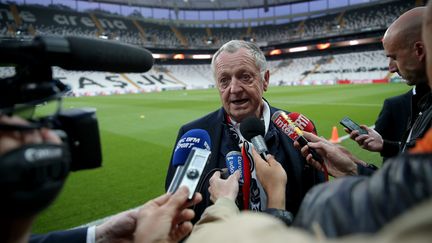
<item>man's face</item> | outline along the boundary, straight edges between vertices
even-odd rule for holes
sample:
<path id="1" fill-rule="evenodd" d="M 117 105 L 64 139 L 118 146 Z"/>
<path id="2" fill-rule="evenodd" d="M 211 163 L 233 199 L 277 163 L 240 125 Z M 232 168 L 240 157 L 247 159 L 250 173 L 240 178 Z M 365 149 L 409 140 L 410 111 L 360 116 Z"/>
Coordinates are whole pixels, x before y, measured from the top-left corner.
<path id="1" fill-rule="evenodd" d="M 245 118 L 252 115 L 259 117 L 262 110 L 262 98 L 263 92 L 267 90 L 268 84 L 268 74 L 267 72 L 263 81 L 259 70 L 255 63 L 255 61 L 245 49 L 241 49 L 234 53 L 222 52 L 217 58 L 215 62 L 215 75 L 217 88 L 218 88 L 222 104 L 225 110 L 231 118 L 233 118 L 236 122 L 240 122 Z"/>
<path id="2" fill-rule="evenodd" d="M 383 40 L 383 44 L 385 51 L 386 55 L 389 59 L 389 71 L 392 73 L 397 73 L 406 80 L 408 85 L 414 85 L 418 84 L 424 80 L 423 65 L 424 65 L 416 54 L 416 49 L 414 45 L 410 46 L 403 44 L 401 40 L 397 40 L 401 38 L 393 35 L 391 36 L 386 36 Z"/>

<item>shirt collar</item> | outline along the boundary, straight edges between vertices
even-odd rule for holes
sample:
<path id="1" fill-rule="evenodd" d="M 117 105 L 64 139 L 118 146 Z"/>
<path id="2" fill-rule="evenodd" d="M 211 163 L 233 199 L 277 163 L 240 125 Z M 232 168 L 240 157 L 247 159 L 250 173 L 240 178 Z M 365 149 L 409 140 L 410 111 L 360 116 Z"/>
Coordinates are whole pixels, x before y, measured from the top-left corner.
<path id="1" fill-rule="evenodd" d="M 270 120 L 270 108 L 268 103 L 263 98 L 263 114 L 261 119 L 265 120 L 264 121 L 265 129 L 265 134 L 267 134 L 269 128 Z"/>

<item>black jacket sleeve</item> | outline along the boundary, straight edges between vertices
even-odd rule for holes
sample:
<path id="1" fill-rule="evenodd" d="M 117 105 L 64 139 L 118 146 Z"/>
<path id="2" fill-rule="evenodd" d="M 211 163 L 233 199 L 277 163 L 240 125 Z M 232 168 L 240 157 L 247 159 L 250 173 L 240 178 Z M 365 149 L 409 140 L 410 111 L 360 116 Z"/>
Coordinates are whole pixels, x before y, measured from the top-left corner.
<path id="1" fill-rule="evenodd" d="M 381 152 L 380 151 L 381 156 L 386 157 L 393 157 L 399 154 L 400 150 L 401 142 L 399 141 L 392 141 L 384 139 L 383 148 Z"/>
<path id="2" fill-rule="evenodd" d="M 385 164 L 383 168 L 377 171 L 371 176 L 356 176 L 340 178 L 328 183 L 318 185 L 308 192 L 294 221 L 294 226 L 303 228 L 312 231 L 312 225 L 317 224 L 321 227 L 327 237 L 337 237 L 354 233 L 373 233 L 381 229 L 384 225 L 414 206 L 431 197 L 432 191 L 432 154 L 420 154 L 416 155 L 401 155 Z"/>
<path id="3" fill-rule="evenodd" d="M 45 234 L 37 235 L 32 235 L 29 242 L 32 243 L 86 243 L 87 233 L 87 227 L 82 227 L 84 228 L 79 228 L 70 230 L 62 231 L 58 231 Z"/>

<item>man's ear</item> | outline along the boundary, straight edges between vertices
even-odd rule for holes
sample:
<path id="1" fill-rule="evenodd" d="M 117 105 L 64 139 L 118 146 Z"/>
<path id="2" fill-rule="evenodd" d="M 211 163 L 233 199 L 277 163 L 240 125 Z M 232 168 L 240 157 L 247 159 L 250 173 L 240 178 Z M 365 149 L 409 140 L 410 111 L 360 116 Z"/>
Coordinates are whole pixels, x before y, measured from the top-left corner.
<path id="1" fill-rule="evenodd" d="M 263 90 L 266 91 L 267 91 L 267 89 L 269 85 L 270 74 L 269 70 L 267 70 L 264 75 L 263 86 Z"/>
<path id="2" fill-rule="evenodd" d="M 422 41 L 418 41 L 414 43 L 415 53 L 419 61 L 425 61 L 426 55 L 424 44 Z"/>

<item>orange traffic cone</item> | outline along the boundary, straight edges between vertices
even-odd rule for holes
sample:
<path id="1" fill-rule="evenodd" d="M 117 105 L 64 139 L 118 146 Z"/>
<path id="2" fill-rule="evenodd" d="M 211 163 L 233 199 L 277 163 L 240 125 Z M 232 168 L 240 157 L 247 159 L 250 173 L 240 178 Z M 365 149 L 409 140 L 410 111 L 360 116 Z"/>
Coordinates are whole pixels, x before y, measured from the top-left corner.
<path id="1" fill-rule="evenodd" d="M 338 131 L 336 126 L 333 126 L 332 130 L 332 134 L 330 139 L 329 141 L 333 143 L 338 143 L 340 142 L 338 134 Z"/>

